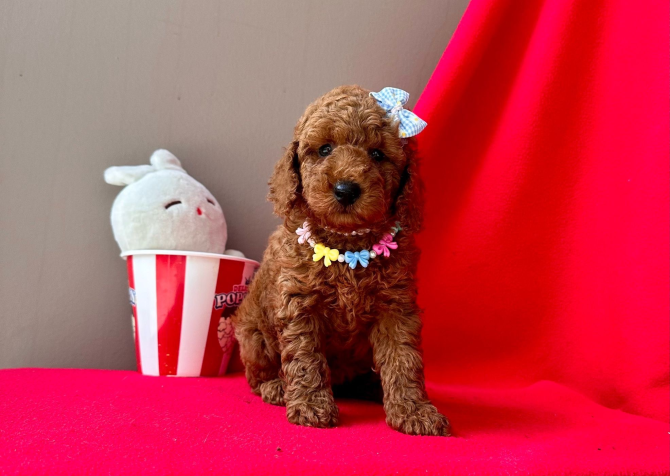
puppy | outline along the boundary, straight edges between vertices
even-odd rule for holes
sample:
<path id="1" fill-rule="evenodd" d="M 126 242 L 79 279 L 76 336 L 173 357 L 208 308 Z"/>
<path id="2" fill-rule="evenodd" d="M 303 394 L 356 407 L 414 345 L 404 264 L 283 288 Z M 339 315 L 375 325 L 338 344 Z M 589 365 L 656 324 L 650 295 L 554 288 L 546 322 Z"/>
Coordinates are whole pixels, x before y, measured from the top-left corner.
<path id="1" fill-rule="evenodd" d="M 419 252 L 412 235 L 421 227 L 421 190 L 412 141 L 400 138 L 399 121 L 366 90 L 356 86 L 338 87 L 309 105 L 295 127 L 293 140 L 277 164 L 270 180 L 269 199 L 284 223 L 272 234 L 260 268 L 233 321 L 250 389 L 268 403 L 285 406 L 290 423 L 321 428 L 338 424 L 338 409 L 333 398 L 333 386 L 368 395 L 382 389 L 387 423 L 396 430 L 413 435 L 449 435 L 449 423 L 430 402 L 425 391 L 420 332 L 422 326 L 416 301 L 415 273 Z"/>

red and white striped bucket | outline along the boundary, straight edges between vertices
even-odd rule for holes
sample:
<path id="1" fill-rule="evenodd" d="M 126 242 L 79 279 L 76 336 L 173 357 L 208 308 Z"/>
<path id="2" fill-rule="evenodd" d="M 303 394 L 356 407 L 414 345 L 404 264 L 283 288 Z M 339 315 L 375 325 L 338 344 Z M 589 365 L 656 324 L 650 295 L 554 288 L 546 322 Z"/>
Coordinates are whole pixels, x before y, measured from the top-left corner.
<path id="1" fill-rule="evenodd" d="M 127 251 L 121 255 L 127 258 L 130 300 L 132 306 L 138 371 L 145 375 L 159 376 L 219 376 L 225 373 L 234 346 L 234 337 L 230 317 L 247 293 L 249 284 L 259 266 L 258 262 L 248 259 L 209 253 L 154 250 Z"/>

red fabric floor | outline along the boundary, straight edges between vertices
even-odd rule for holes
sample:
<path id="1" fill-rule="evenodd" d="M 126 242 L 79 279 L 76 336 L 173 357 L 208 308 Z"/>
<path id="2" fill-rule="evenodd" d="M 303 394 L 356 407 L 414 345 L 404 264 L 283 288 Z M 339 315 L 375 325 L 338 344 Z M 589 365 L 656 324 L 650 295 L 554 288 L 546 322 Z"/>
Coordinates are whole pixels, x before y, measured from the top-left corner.
<path id="1" fill-rule="evenodd" d="M 545 381 L 516 390 L 485 390 L 462 387 L 429 386 L 429 392 L 439 409 L 449 416 L 458 435 L 451 438 L 406 436 L 387 428 L 380 404 L 340 400 L 342 426 L 326 430 L 297 427 L 286 422 L 283 408 L 265 404 L 250 392 L 242 374 L 219 378 L 192 378 L 144 377 L 134 372 L 90 370 L 57 370 L 27 369 L 0 371 L 0 474 L 285 474 L 363 474 L 495 474 L 506 473 L 559 474 L 667 474 L 669 461 L 667 423 L 603 407 L 560 385 Z"/>

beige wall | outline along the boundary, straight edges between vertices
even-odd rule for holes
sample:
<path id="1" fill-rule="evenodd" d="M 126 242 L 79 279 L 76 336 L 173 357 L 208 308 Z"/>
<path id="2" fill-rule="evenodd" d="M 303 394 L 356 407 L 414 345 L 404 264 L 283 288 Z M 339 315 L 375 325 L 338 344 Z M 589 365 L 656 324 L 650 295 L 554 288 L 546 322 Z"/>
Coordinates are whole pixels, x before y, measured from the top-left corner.
<path id="1" fill-rule="evenodd" d="M 106 166 L 146 163 L 152 151 L 162 146 L 174 152 L 193 176 L 203 182 L 222 203 L 229 225 L 229 245 L 259 260 L 270 232 L 277 223 L 266 200 L 267 180 L 301 112 L 310 101 L 338 84 L 356 83 L 373 90 L 392 85 L 410 91 L 413 104 L 422 90 L 466 7 L 467 0 L 415 0 L 241 1 L 2 0 L 0 8 L 0 368 L 24 366 L 134 368 L 134 349 L 131 335 L 125 264 L 118 256 L 108 217 L 112 201 L 120 189 L 103 183 L 102 174 Z"/>

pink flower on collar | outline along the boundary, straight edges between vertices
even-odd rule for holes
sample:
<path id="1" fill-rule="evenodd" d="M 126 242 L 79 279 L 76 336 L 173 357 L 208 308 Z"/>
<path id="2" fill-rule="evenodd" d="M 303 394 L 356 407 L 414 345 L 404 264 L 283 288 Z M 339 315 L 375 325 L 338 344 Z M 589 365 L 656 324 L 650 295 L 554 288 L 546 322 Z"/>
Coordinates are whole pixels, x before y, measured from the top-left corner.
<path id="1" fill-rule="evenodd" d="M 398 244 L 393 241 L 393 235 L 386 233 L 381 239 L 378 244 L 373 245 L 373 251 L 378 255 L 383 254 L 385 258 L 390 256 L 390 249 L 398 249 Z"/>
<path id="2" fill-rule="evenodd" d="M 310 230 L 309 229 L 309 225 L 307 221 L 305 221 L 302 227 L 300 227 L 296 230 L 296 234 L 299 234 L 298 243 L 303 244 L 307 241 L 308 241 L 311 236 Z"/>

